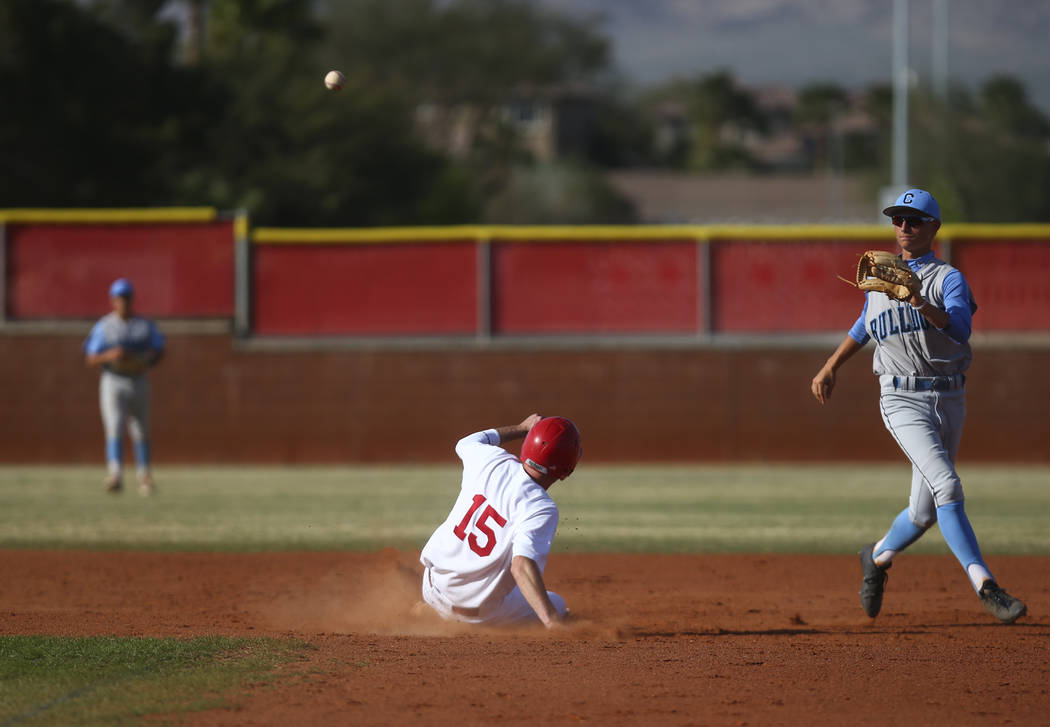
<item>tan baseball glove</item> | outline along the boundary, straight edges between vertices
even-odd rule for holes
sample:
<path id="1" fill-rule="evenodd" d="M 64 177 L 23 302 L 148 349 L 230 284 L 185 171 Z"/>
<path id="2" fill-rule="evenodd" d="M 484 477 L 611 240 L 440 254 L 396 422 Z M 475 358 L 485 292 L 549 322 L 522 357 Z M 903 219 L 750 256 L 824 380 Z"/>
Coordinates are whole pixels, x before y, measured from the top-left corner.
<path id="1" fill-rule="evenodd" d="M 862 255 L 858 264 L 856 279 L 856 286 L 865 291 L 883 292 L 891 298 L 902 301 L 907 300 L 921 291 L 921 280 L 909 267 L 907 263 L 891 252 L 879 250 L 869 250 Z"/>
<path id="2" fill-rule="evenodd" d="M 138 375 L 143 373 L 151 366 L 150 356 L 149 352 L 136 353 L 132 352 L 125 352 L 125 354 L 115 361 L 109 363 L 112 371 L 125 375 Z"/>

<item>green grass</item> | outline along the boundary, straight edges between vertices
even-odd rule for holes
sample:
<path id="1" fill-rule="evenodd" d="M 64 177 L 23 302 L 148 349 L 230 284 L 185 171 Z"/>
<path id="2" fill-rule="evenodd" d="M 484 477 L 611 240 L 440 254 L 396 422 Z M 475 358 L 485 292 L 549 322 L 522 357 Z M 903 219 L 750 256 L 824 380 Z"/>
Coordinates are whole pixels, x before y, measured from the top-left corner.
<path id="1" fill-rule="evenodd" d="M 102 493 L 99 467 L 0 467 L 0 548 L 104 548 L 190 550 L 373 549 L 389 546 L 418 549 L 446 515 L 458 490 L 460 469 L 453 467 L 164 467 L 156 471 L 160 495 L 141 499 L 133 489 L 116 498 Z M 882 534 L 907 501 L 910 473 L 906 465 L 856 466 L 733 465 L 729 466 L 582 466 L 571 479 L 552 488 L 562 516 L 554 552 L 597 550 L 635 552 L 782 552 L 849 553 Z M 177 724 L 195 712 L 223 706 L 277 680 L 275 666 L 300 657 L 309 646 L 298 642 L 210 637 L 193 639 L 14 637 L 0 637 L 0 725 L 68 725 Z M 1050 467 L 962 467 L 969 514 L 985 553 L 1050 555 Z M 913 546 L 916 552 L 948 553 L 941 537 L 932 534 Z"/>
<path id="2" fill-rule="evenodd" d="M 117 497 L 103 494 L 98 467 L 0 467 L 0 548 L 96 548 L 231 550 L 419 548 L 447 514 L 459 486 L 460 468 L 450 466 L 299 467 L 162 467 L 156 472 L 160 495 L 143 500 L 132 489 Z M 865 465 L 587 466 L 585 462 L 573 477 L 551 489 L 562 516 L 554 552 L 598 550 L 637 552 L 854 552 L 859 544 L 880 536 L 907 501 L 911 473 L 906 465 Z M 960 467 L 967 496 L 967 509 L 983 549 L 988 553 L 1050 554 L 1050 467 Z M 940 536 L 923 538 L 915 547 L 916 552 L 947 552 Z"/>
<path id="3" fill-rule="evenodd" d="M 161 724 L 179 722 L 179 715 L 231 705 L 231 694 L 243 695 L 243 685 L 250 683 L 255 688 L 266 688 L 275 667 L 298 657 L 308 646 L 301 642 L 258 639 L 203 637 L 182 640 L 176 639 L 97 637 L 1 636 L 0 641 L 0 725 L 61 726 L 142 724 L 147 715 L 167 717 L 149 721 Z"/>

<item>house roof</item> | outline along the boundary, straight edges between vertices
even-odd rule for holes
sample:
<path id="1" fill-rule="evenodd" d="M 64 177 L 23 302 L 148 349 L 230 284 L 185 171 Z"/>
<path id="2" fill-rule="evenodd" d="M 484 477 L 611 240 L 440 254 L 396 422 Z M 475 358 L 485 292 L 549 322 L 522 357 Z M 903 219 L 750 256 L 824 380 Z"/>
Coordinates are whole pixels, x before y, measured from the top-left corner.
<path id="1" fill-rule="evenodd" d="M 623 170 L 609 173 L 609 182 L 635 203 L 641 222 L 661 224 L 674 223 L 689 224 L 740 223 L 767 224 L 809 224 L 826 222 L 870 224 L 885 219 L 879 214 L 878 201 L 861 177 L 829 175 L 772 175 L 760 176 L 740 174 L 702 175 L 664 171 Z"/>

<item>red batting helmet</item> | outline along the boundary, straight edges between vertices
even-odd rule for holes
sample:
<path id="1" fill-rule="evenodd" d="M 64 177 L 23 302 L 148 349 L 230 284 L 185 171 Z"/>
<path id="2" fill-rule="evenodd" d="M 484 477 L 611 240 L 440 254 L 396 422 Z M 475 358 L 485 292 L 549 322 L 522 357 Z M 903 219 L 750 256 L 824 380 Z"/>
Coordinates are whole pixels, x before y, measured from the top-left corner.
<path id="1" fill-rule="evenodd" d="M 523 463 L 546 475 L 551 475 L 559 479 L 564 479 L 572 473 L 582 453 L 580 434 L 574 423 L 567 418 L 557 416 L 540 419 L 530 430 L 521 449 L 521 458 Z"/>

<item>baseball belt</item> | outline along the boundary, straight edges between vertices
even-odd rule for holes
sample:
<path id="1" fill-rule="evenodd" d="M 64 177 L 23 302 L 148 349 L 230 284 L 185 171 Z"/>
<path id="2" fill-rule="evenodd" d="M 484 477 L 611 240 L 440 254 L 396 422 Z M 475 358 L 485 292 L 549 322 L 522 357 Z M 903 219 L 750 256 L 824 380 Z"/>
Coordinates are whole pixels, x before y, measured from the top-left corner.
<path id="1" fill-rule="evenodd" d="M 893 376 L 893 385 L 895 389 L 911 391 L 949 391 L 958 389 L 964 386 L 966 378 L 963 373 L 951 376 L 931 377 Z"/>
<path id="2" fill-rule="evenodd" d="M 467 618 L 479 618 L 482 610 L 480 607 L 464 607 L 453 604 L 441 591 L 434 587 L 430 569 L 429 567 L 425 567 L 425 576 L 427 579 L 431 594 L 436 598 L 442 602 L 449 611 L 459 616 Z"/>
<path id="3" fill-rule="evenodd" d="M 461 616 L 475 618 L 480 616 L 481 609 L 477 607 L 464 607 L 452 605 L 450 607 L 453 613 Z"/>

